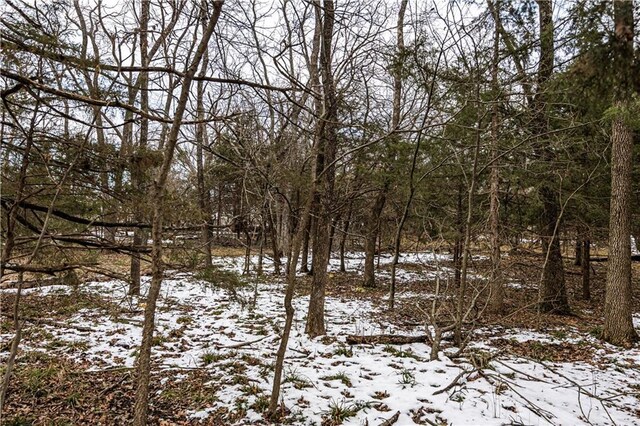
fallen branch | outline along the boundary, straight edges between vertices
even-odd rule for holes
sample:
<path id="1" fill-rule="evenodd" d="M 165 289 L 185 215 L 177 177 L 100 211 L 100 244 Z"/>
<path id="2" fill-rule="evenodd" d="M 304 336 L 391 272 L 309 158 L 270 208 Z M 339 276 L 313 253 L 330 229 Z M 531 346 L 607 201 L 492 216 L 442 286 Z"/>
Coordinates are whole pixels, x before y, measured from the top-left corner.
<path id="1" fill-rule="evenodd" d="M 18 272 L 23 272 L 42 273 L 50 275 L 54 275 L 55 273 L 60 272 L 77 269 L 81 268 L 85 266 L 94 266 L 98 263 L 76 264 L 65 264 L 53 266 L 35 265 L 25 265 L 5 263 L 3 266 L 6 269 Z"/>
<path id="2" fill-rule="evenodd" d="M 542 361 L 527 357 L 527 359 L 540 365 L 552 373 L 564 379 L 572 385 L 578 389 L 578 402 L 582 411 L 582 407 L 580 399 L 581 394 L 584 394 L 590 398 L 595 399 L 599 401 L 604 411 L 612 422 L 615 424 L 615 422 L 611 416 L 605 404 L 604 405 L 605 400 L 609 400 L 611 398 L 604 398 L 597 395 L 587 390 L 586 387 L 571 379 L 550 366 Z M 615 398 L 616 397 L 625 395 L 624 393 L 623 394 L 611 395 Z M 588 421 L 588 416 L 583 414 Z"/>
<path id="3" fill-rule="evenodd" d="M 130 375 L 126 374 L 125 374 L 115 383 L 103 389 L 97 396 L 101 397 L 107 393 L 112 391 L 122 384 L 128 377 Z"/>
<path id="4" fill-rule="evenodd" d="M 92 328 L 60 322 L 55 321 L 41 318 L 24 317 L 20 317 L 19 320 L 35 323 L 44 324 L 59 327 L 73 328 L 79 331 L 90 332 L 94 331 Z M 3 312 L 0 315 L 7 317 L 12 317 L 13 315 L 9 313 Z"/>
<path id="5" fill-rule="evenodd" d="M 351 345 L 360 344 L 381 344 L 398 345 L 416 343 L 424 343 L 428 341 L 429 337 L 428 335 L 407 336 L 405 335 L 391 335 L 386 334 L 382 335 L 371 335 L 367 336 L 349 335 L 346 338 L 346 342 Z"/>
<path id="6" fill-rule="evenodd" d="M 118 317 L 114 317 L 113 320 L 115 322 L 128 324 L 133 325 L 138 327 L 142 327 L 143 325 L 143 321 L 139 320 L 124 318 Z"/>
<path id="7" fill-rule="evenodd" d="M 135 369 L 135 367 L 115 366 L 111 366 L 113 367 L 108 367 L 104 369 L 96 370 L 86 370 L 74 371 L 70 371 L 70 374 L 82 375 L 85 374 L 95 374 L 115 372 L 126 371 L 130 371 Z"/>
<path id="8" fill-rule="evenodd" d="M 479 374 L 487 380 L 490 384 L 494 383 L 490 379 L 494 379 L 500 382 L 506 386 L 514 393 L 520 397 L 527 404 L 523 404 L 527 409 L 537 416 L 542 418 L 551 424 L 556 424 L 553 420 L 555 417 L 555 415 L 539 406 L 527 398 L 515 388 L 514 384 L 510 382 L 503 377 L 499 376 L 495 374 L 486 374 L 480 369 Z"/>
<path id="9" fill-rule="evenodd" d="M 22 200 L 17 203 L 11 197 L 1 197 L 3 207 L 8 209 L 10 205 L 15 205 L 31 211 L 46 212 L 50 211 L 51 215 L 70 222 L 94 227 L 113 228 L 128 228 L 151 229 L 151 224 L 138 222 L 112 222 L 95 219 L 89 219 L 74 215 L 58 209 L 39 205 Z M 197 225 L 178 227 L 164 227 L 164 231 L 181 231 L 200 230 L 203 226 L 199 224 Z M 220 229 L 231 228 L 233 224 L 216 225 L 208 223 L 209 228 L 214 229 Z"/>
<path id="10" fill-rule="evenodd" d="M 398 421 L 400 415 L 400 411 L 397 411 L 392 417 L 388 419 L 381 423 L 380 424 L 379 426 L 390 426 L 394 424 Z"/>
<path id="11" fill-rule="evenodd" d="M 236 344 L 221 346 L 217 346 L 217 349 L 237 349 L 243 347 L 248 346 L 261 341 L 264 340 L 270 336 L 265 336 L 256 340 L 245 342 L 241 342 Z"/>
<path id="12" fill-rule="evenodd" d="M 464 370 L 457 375 L 450 384 L 445 387 L 445 388 L 438 390 L 433 393 L 434 396 L 444 393 L 448 391 L 457 385 L 461 378 L 466 375 L 470 375 L 474 373 L 475 372 L 479 371 L 479 369 L 473 369 L 471 370 Z"/>
<path id="13" fill-rule="evenodd" d="M 516 373 L 524 376 L 533 381 L 538 381 L 544 383 L 548 383 L 548 382 L 540 378 L 531 375 L 513 367 L 500 360 L 496 359 L 493 361 L 502 365 Z"/>

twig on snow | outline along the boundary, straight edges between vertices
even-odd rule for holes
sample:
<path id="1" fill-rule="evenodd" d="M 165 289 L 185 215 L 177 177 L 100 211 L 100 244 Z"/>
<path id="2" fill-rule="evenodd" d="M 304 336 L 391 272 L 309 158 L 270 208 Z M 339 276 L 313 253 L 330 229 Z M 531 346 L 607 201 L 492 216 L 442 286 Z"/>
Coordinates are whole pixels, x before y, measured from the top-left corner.
<path id="1" fill-rule="evenodd" d="M 91 332 L 95 330 L 93 328 L 76 325 L 67 323 L 50 320 L 42 318 L 24 317 L 17 318 L 20 320 L 38 324 L 43 324 L 58 327 L 72 328 L 84 332 Z M 2 312 L 1 315 L 3 316 L 10 317 L 13 315 L 9 313 Z"/>
<path id="2" fill-rule="evenodd" d="M 474 373 L 479 371 L 479 369 L 474 369 L 470 370 L 464 370 L 457 375 L 451 383 L 444 388 L 436 391 L 432 394 L 435 396 L 446 392 L 456 386 L 461 378 L 466 375 L 470 375 Z"/>
<path id="3" fill-rule="evenodd" d="M 397 411 L 393 416 L 386 420 L 379 424 L 381 425 L 378 426 L 390 426 L 394 424 L 398 421 L 400 415 L 400 411 Z"/>
<path id="4" fill-rule="evenodd" d="M 217 346 L 217 349 L 237 349 L 243 347 L 248 346 L 266 339 L 271 336 L 265 336 L 256 340 L 245 342 L 241 342 L 236 344 L 220 346 Z"/>

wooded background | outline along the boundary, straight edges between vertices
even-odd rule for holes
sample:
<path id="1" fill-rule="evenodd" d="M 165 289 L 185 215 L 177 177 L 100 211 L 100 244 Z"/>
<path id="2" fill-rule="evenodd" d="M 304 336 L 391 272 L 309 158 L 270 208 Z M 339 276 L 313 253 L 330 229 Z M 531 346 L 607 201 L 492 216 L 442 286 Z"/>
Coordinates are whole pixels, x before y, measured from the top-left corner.
<path id="1" fill-rule="evenodd" d="M 569 259 L 583 265 L 583 298 L 589 299 L 590 255 L 609 262 L 603 338 L 619 345 L 637 338 L 631 320 L 631 235 L 640 249 L 639 184 L 640 64 L 634 27 L 639 15 L 634 1 L 518 1 L 386 2 L 340 1 L 219 2 L 174 0 L 4 2 L 0 23 L 2 54 L 2 253 L 0 276 L 41 273 L 69 277 L 80 269 L 128 280 L 130 295 L 139 295 L 141 270 L 153 273 L 140 356 L 141 372 L 148 368 L 155 303 L 165 269 L 211 268 L 213 245 L 242 245 L 248 254 L 259 253 L 258 272 L 262 273 L 263 256 L 273 260 L 276 275 L 289 272 L 289 285 L 295 285 L 295 270 L 314 273 L 307 329 L 311 336 L 324 335 L 324 298 L 329 257 L 344 259 L 345 251 L 365 251 L 364 287 L 376 287 L 375 255 L 436 248 L 453 252 L 457 295 L 456 334 L 460 334 L 468 303 L 467 274 L 471 253 L 489 253 L 493 267 L 486 294 L 489 311 L 504 310 L 500 258 L 514 249 L 540 253 L 539 308 L 544 313 L 570 314 L 562 261 Z M 99 265 L 99 257 L 111 252 L 131 257 L 126 275 Z M 143 396 L 137 400 L 136 415 L 145 416 Z M 393 309 L 395 285 L 394 268 L 389 305 Z"/>

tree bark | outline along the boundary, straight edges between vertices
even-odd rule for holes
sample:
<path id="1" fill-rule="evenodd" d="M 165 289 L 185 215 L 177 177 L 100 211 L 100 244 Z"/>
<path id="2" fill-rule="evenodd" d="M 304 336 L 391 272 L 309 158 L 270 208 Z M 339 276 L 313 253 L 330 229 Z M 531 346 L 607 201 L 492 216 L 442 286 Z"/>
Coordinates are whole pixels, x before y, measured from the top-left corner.
<path id="1" fill-rule="evenodd" d="M 580 230 L 577 234 L 576 236 L 575 247 L 575 258 L 574 265 L 577 266 L 581 266 L 582 262 L 584 241 Z"/>
<path id="2" fill-rule="evenodd" d="M 455 238 L 453 250 L 454 279 L 454 287 L 459 288 L 461 281 L 461 265 L 463 241 L 464 230 L 463 223 L 463 189 L 462 182 L 459 182 L 457 192 L 457 202 L 455 224 Z"/>
<path id="3" fill-rule="evenodd" d="M 341 213 L 337 213 L 333 218 L 331 222 L 330 230 L 330 234 L 328 248 L 328 256 L 329 260 L 330 260 L 333 250 L 335 235 L 338 224 L 340 222 L 341 218 Z"/>
<path id="4" fill-rule="evenodd" d="M 419 133 L 412 159 L 412 165 L 410 175 L 410 193 L 401 219 L 397 229 L 394 241 L 394 256 L 391 268 L 391 280 L 389 298 L 389 308 L 393 310 L 395 302 L 396 282 L 396 270 L 399 256 L 402 232 L 409 213 L 409 208 L 412 202 L 415 191 L 413 179 L 416 167 L 416 162 L 419 151 L 422 133 Z M 401 119 L 401 109 L 403 82 L 402 73 L 401 68 L 393 70 L 394 88 L 392 119 L 391 125 L 393 131 L 397 131 L 400 125 Z M 401 55 L 405 49 L 404 38 L 404 21 L 408 0 L 402 0 L 398 13 L 396 40 L 396 46 L 397 54 Z M 431 93 L 429 95 L 429 102 L 423 122 L 426 122 L 426 117 L 430 109 Z M 430 92 L 433 92 L 433 80 Z"/>
<path id="5" fill-rule="evenodd" d="M 603 333 L 604 339 L 613 344 L 620 345 L 631 343 L 637 339 L 637 335 L 634 329 L 632 318 L 631 247 L 630 249 L 631 196 L 632 192 L 631 185 L 633 142 L 633 135 L 631 129 L 621 119 L 617 118 L 613 121 L 611 141 L 612 145 L 612 170 L 609 236 L 609 249 L 605 304 L 605 319 Z M 616 107 L 625 108 L 625 105 L 619 102 Z"/>
<path id="6" fill-rule="evenodd" d="M 340 244 L 340 272 L 346 272 L 345 257 L 345 253 L 346 239 L 347 239 L 350 226 L 351 219 L 353 207 L 353 203 L 350 201 L 346 219 L 344 223 Z"/>
<path id="7" fill-rule="evenodd" d="M 311 240 L 312 220 L 309 220 L 304 230 L 303 242 L 301 259 L 301 263 L 300 272 L 305 273 L 309 273 L 309 266 L 308 264 L 310 240 Z"/>
<path id="8" fill-rule="evenodd" d="M 540 194 L 543 199 L 543 212 L 542 217 L 543 223 L 542 250 L 546 257 L 539 297 L 540 301 L 540 311 L 547 313 L 551 313 L 563 315 L 569 314 L 570 310 L 567 297 L 564 274 L 564 268 L 557 228 L 556 224 L 559 219 L 559 208 L 557 200 L 557 195 L 554 190 L 550 188 L 548 184 L 544 184 Z"/>
<path id="9" fill-rule="evenodd" d="M 266 213 L 268 220 L 270 235 L 271 246 L 273 254 L 274 275 L 280 275 L 281 267 L 281 257 L 282 251 L 278 242 L 278 235 L 275 224 L 273 218 L 273 214 L 267 201 Z M 266 230 L 263 230 L 265 237 L 266 239 Z"/>
<path id="10" fill-rule="evenodd" d="M 618 345 L 628 345 L 637 340 L 638 336 L 633 326 L 632 311 L 631 252 L 631 214 L 633 155 L 633 131 L 627 122 L 629 113 L 630 96 L 634 89 L 633 67 L 634 63 L 634 1 L 615 0 L 614 4 L 615 24 L 614 69 L 617 73 L 617 89 L 615 105 L 617 112 L 612 124 L 611 145 L 611 191 L 609 237 L 609 261 L 607 271 L 606 294 L 605 300 L 603 338 L 610 343 Z"/>
<path id="11" fill-rule="evenodd" d="M 582 282 L 582 298 L 585 300 L 591 300 L 590 287 L 590 270 L 591 266 L 590 257 L 590 240 L 588 236 L 586 236 L 582 239 L 581 260 Z"/>

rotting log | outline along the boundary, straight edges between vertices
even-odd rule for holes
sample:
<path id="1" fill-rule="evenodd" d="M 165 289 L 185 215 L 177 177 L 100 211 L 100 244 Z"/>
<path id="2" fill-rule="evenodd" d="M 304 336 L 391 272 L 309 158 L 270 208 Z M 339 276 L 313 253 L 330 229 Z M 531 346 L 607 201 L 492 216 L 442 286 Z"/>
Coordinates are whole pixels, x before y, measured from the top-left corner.
<path id="1" fill-rule="evenodd" d="M 366 336 L 354 335 L 347 335 L 346 342 L 351 345 L 360 344 L 383 344 L 396 345 L 418 343 L 427 343 L 431 338 L 427 335 L 417 335 L 415 336 L 401 335 L 380 334 L 382 335 L 370 335 Z"/>

